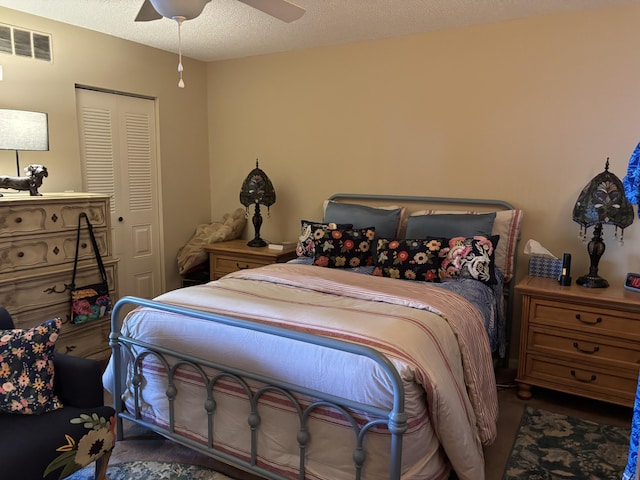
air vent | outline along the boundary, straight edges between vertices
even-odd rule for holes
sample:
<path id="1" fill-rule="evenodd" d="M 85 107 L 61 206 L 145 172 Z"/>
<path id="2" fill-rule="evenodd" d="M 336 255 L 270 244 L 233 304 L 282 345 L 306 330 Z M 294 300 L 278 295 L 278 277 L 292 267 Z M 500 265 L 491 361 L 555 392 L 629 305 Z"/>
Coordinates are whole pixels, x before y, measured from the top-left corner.
<path id="1" fill-rule="evenodd" d="M 4 24 L 0 24 L 0 52 L 23 57 L 27 57 L 52 62 L 51 41 L 51 35 L 36 32 Z"/>

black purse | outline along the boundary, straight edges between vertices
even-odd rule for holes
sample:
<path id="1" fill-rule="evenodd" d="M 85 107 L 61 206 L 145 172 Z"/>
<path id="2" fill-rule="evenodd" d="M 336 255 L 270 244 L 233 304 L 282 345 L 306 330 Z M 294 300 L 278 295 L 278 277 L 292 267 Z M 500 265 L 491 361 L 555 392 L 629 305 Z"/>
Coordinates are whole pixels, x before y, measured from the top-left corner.
<path id="1" fill-rule="evenodd" d="M 109 294 L 108 282 L 105 269 L 94 234 L 92 225 L 87 216 L 83 211 L 79 216 L 77 232 L 75 256 L 73 274 L 71 285 L 71 323 L 78 324 L 84 323 L 104 317 L 110 313 L 112 304 Z M 83 217 L 85 219 L 100 273 L 101 281 L 97 283 L 80 287 L 76 287 L 75 283 L 78 260 L 81 226 Z"/>

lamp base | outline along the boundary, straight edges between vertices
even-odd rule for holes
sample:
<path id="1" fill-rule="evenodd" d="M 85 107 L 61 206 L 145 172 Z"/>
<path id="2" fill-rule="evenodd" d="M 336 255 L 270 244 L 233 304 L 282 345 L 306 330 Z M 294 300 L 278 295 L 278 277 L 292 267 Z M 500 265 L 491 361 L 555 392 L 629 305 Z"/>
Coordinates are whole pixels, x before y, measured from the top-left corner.
<path id="1" fill-rule="evenodd" d="M 609 287 L 609 282 L 605 279 L 599 276 L 584 275 L 578 278 L 576 282 L 578 285 L 589 288 L 605 288 Z"/>
<path id="2" fill-rule="evenodd" d="M 247 246 L 252 247 L 263 247 L 267 246 L 267 242 L 262 239 L 258 237 L 251 240 L 247 243 Z"/>

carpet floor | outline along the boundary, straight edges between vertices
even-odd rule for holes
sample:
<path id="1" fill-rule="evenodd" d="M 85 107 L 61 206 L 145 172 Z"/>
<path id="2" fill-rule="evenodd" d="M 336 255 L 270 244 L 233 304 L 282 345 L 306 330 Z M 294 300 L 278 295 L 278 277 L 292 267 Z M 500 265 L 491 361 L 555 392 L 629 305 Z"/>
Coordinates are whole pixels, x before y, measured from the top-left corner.
<path id="1" fill-rule="evenodd" d="M 602 424 L 629 429 L 631 423 L 632 409 L 541 389 L 534 389 L 534 396 L 531 400 L 525 401 L 518 398 L 514 388 L 505 387 L 498 391 L 499 406 L 498 435 L 496 440 L 492 445 L 485 447 L 485 480 L 503 480 L 505 469 L 517 436 L 523 415 L 527 407 L 538 409 Z M 134 461 L 168 461 L 211 468 L 236 480 L 258 480 L 258 478 L 240 470 L 223 465 L 208 457 L 176 444 L 136 426 L 130 425 L 126 427 L 125 440 L 117 443 L 111 458 L 110 465 L 120 463 Z M 498 382 L 508 386 L 508 381 Z"/>

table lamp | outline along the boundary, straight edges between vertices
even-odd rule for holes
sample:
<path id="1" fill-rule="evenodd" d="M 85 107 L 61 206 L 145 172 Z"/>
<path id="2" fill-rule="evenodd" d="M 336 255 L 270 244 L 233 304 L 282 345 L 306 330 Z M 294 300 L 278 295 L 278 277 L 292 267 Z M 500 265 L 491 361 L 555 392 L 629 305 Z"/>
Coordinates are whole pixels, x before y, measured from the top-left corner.
<path id="1" fill-rule="evenodd" d="M 605 288 L 609 286 L 608 281 L 598 275 L 598 268 L 599 262 L 605 250 L 605 245 L 602 239 L 602 233 L 603 225 L 615 225 L 615 236 L 618 237 L 618 229 L 620 229 L 619 242 L 623 244 L 624 229 L 633 223 L 633 208 L 626 198 L 621 180 L 615 175 L 609 171 L 609 158 L 607 158 L 604 172 L 597 175 L 584 187 L 577 200 L 573 210 L 573 220 L 580 225 L 580 237 L 586 242 L 588 228 L 594 226 L 593 238 L 587 243 L 587 249 L 591 263 L 589 273 L 578 278 L 576 283 L 584 287 L 595 288 Z"/>
<path id="2" fill-rule="evenodd" d="M 47 113 L 18 110 L 0 109 L 0 149 L 5 150 L 15 150 L 16 156 L 17 177 L 21 175 L 19 159 L 19 151 L 49 151 L 48 126 Z"/>
<path id="3" fill-rule="evenodd" d="M 256 166 L 247 176 L 242 185 L 240 193 L 240 201 L 247 211 L 247 217 L 249 214 L 249 206 L 253 204 L 255 206 L 252 221 L 255 231 L 255 237 L 246 244 L 251 247 L 264 247 L 268 243 L 260 237 L 260 230 L 262 223 L 262 217 L 260 211 L 260 205 L 266 206 L 269 212 L 269 207 L 275 203 L 276 199 L 276 194 L 272 183 L 264 171 L 259 168 L 258 160 L 256 160 Z"/>

